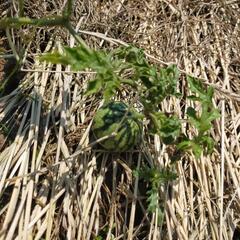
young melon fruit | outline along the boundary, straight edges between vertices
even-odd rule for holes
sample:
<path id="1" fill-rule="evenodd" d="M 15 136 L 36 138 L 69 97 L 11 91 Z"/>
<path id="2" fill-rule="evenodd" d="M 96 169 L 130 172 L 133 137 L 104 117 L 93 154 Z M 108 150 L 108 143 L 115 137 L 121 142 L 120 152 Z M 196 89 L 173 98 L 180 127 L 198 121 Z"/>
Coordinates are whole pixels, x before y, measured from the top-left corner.
<path id="1" fill-rule="evenodd" d="M 141 124 L 137 118 L 138 114 L 134 109 L 129 109 L 127 105 L 122 102 L 110 102 L 110 103 L 103 105 L 97 112 L 93 120 L 92 131 L 96 139 L 99 139 L 103 137 L 108 136 L 115 132 L 117 132 L 115 136 L 102 141 L 100 143 L 105 150 L 116 151 L 120 151 L 120 152 L 129 150 L 135 146 L 140 141 L 141 137 Z"/>

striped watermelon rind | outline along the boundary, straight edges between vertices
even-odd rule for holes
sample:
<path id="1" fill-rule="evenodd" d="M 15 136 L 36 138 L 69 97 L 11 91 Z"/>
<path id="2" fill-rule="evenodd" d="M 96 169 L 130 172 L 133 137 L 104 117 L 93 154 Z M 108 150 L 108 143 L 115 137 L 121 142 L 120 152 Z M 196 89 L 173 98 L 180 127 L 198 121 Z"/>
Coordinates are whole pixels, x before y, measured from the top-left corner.
<path id="1" fill-rule="evenodd" d="M 107 150 L 112 151 L 117 151 L 121 152 L 126 151 L 131 149 L 140 142 L 142 129 L 141 124 L 136 117 L 138 113 L 133 109 L 129 109 L 125 103 L 118 101 L 120 102 L 111 102 L 102 106 L 97 112 L 93 120 L 92 131 L 96 139 L 102 138 L 106 136 L 110 136 L 114 132 L 116 132 L 116 136 L 107 139 L 99 142 L 102 147 Z"/>

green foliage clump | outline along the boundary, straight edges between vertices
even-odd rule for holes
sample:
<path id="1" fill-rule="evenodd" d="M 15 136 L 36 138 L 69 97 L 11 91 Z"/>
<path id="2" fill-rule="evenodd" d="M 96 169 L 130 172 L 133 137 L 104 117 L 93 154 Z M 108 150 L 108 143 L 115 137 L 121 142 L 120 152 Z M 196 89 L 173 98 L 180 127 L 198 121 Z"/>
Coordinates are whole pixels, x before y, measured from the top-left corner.
<path id="1" fill-rule="evenodd" d="M 176 66 L 174 65 L 159 69 L 148 62 L 146 58 L 143 50 L 132 46 L 118 48 L 109 53 L 102 51 L 92 50 L 82 44 L 73 48 L 65 47 L 63 54 L 55 53 L 48 53 L 40 59 L 71 66 L 74 71 L 89 69 L 96 72 L 95 78 L 89 81 L 86 93 L 84 94 L 89 95 L 101 92 L 106 103 L 114 104 L 111 99 L 127 85 L 136 93 L 139 101 L 143 108 L 142 114 L 136 115 L 135 119 L 123 116 L 127 111 L 124 106 L 124 114 L 108 122 L 108 115 L 115 116 L 116 112 L 110 112 L 109 107 L 100 109 L 96 114 L 93 126 L 96 138 L 101 138 L 116 132 L 116 127 L 118 135 L 114 135 L 112 139 L 107 139 L 101 143 L 105 149 L 124 151 L 135 145 L 138 141 L 139 129 L 139 123 L 142 122 L 142 116 L 148 120 L 148 133 L 153 134 L 158 134 L 163 143 L 174 146 L 177 153 L 192 152 L 197 159 L 204 153 L 208 154 L 212 152 L 214 145 L 210 133 L 212 126 L 212 122 L 220 116 L 219 112 L 214 106 L 212 102 L 213 94 L 213 87 L 205 88 L 199 79 L 188 76 L 187 78 L 188 86 L 193 95 L 186 97 L 200 106 L 198 111 L 192 107 L 188 107 L 186 114 L 188 127 L 195 130 L 193 136 L 189 137 L 182 130 L 182 122 L 183 120 L 173 114 L 170 115 L 161 111 L 160 105 L 163 100 L 171 96 L 179 98 L 182 95 L 177 90 L 179 79 L 179 72 Z M 148 197 L 148 209 L 151 213 L 158 209 L 159 217 L 162 218 L 162 212 L 159 206 L 159 187 L 166 182 L 176 179 L 176 174 L 165 169 L 160 170 L 155 167 L 149 168 L 145 167 L 137 173 L 150 185 L 150 189 L 147 193 Z M 129 141 L 127 140 L 130 132 L 132 134 Z M 173 159 L 179 158 L 174 156 Z"/>
<path id="2" fill-rule="evenodd" d="M 213 105 L 212 100 L 214 92 L 212 86 L 205 90 L 200 80 L 198 80 L 189 76 L 187 78 L 190 90 L 195 94 L 187 97 L 192 100 L 200 103 L 201 107 L 201 111 L 197 112 L 193 107 L 188 107 L 187 109 L 188 123 L 192 126 L 197 130 L 197 134 L 190 140 L 186 135 L 182 141 L 176 145 L 178 149 L 184 151 L 191 149 L 196 157 L 199 158 L 203 152 L 210 153 L 213 151 L 214 144 L 213 140 L 210 136 L 209 132 L 212 127 L 212 121 L 220 117 L 220 113 Z"/>
<path id="3" fill-rule="evenodd" d="M 133 91 L 139 93 L 139 99 L 144 109 L 143 112 L 146 118 L 150 120 L 149 129 L 150 132 L 159 135 L 165 144 L 176 144 L 178 151 L 192 151 L 198 159 L 203 152 L 210 153 L 213 149 L 213 141 L 209 135 L 209 131 L 212 126 L 212 121 L 219 117 L 219 111 L 212 105 L 213 89 L 212 87 L 205 89 L 200 80 L 191 77 L 187 77 L 188 84 L 190 89 L 194 94 L 188 97 L 191 101 L 199 102 L 202 110 L 199 114 L 193 107 L 187 108 L 188 124 L 197 129 L 197 135 L 190 140 L 185 134 L 181 133 L 181 120 L 175 115 L 170 116 L 160 111 L 159 104 L 167 97 L 172 96 L 179 97 L 182 95 L 177 90 L 177 84 L 179 80 L 179 71 L 175 65 L 159 69 L 151 64 L 147 61 L 143 50 L 132 46 L 118 48 L 107 54 L 106 52 L 98 50 L 93 50 L 82 44 L 73 48 L 65 47 L 63 54 L 55 52 L 47 54 L 41 57 L 41 60 L 45 60 L 66 65 L 70 65 L 73 70 L 77 71 L 86 69 L 90 69 L 97 72 L 95 78 L 89 81 L 86 95 L 102 92 L 106 102 L 110 101 L 117 92 L 122 90 L 124 85 L 129 85 Z"/>
<path id="4" fill-rule="evenodd" d="M 159 190 L 161 186 L 162 185 L 170 181 L 177 179 L 177 174 L 167 169 L 161 170 L 160 170 L 156 167 L 151 167 L 151 168 L 145 165 L 141 169 L 137 171 L 136 169 L 133 174 L 137 175 L 149 184 L 149 189 L 147 192 L 148 211 L 152 213 L 154 213 L 157 208 L 159 224 L 163 221 L 163 214 L 161 206 L 159 194 Z"/>

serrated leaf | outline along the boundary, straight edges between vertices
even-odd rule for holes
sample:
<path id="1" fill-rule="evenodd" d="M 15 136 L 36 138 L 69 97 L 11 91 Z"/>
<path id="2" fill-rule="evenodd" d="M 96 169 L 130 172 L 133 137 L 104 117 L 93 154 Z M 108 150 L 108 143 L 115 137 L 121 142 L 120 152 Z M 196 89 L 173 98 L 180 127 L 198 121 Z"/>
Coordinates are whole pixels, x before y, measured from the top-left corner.
<path id="1" fill-rule="evenodd" d="M 92 79 L 94 80 L 90 80 L 88 83 L 88 86 L 86 91 L 85 94 L 87 96 L 91 95 L 100 91 L 102 87 L 103 83 L 104 82 L 100 79 Z"/>
<path id="2" fill-rule="evenodd" d="M 52 62 L 50 63 L 56 64 L 69 65 L 71 63 L 67 57 L 57 52 L 52 52 L 54 53 L 47 53 L 39 57 L 40 62 L 41 61 L 43 61 Z"/>
<path id="3" fill-rule="evenodd" d="M 159 188 L 160 184 L 170 181 L 174 180 L 177 178 L 177 174 L 173 172 L 166 169 L 162 170 L 160 170 L 156 168 L 150 168 L 146 166 L 145 166 L 141 168 L 138 173 L 140 177 L 147 181 L 151 182 L 152 184 L 155 188 Z"/>
<path id="4" fill-rule="evenodd" d="M 192 150 L 192 151 L 196 158 L 200 158 L 200 157 L 203 152 L 206 153 L 210 154 L 213 150 L 214 144 L 213 140 L 210 136 L 204 135 L 206 136 L 196 136 L 194 139 L 190 140 L 185 140 L 177 144 L 177 149 L 183 151 L 187 151 Z"/>
<path id="5" fill-rule="evenodd" d="M 214 147 L 214 143 L 213 139 L 209 136 L 205 135 L 206 136 L 201 136 L 199 140 L 198 140 L 201 144 L 206 150 L 205 153 L 209 154 L 213 152 Z"/>
<path id="6" fill-rule="evenodd" d="M 150 196 L 147 198 L 148 206 L 148 211 L 152 213 L 155 212 L 155 211 L 158 206 L 159 197 L 158 192 L 152 191 L 151 190 L 146 193 Z"/>
<path id="7" fill-rule="evenodd" d="M 177 144 L 177 148 L 178 150 L 182 150 L 185 151 L 190 149 L 192 145 L 192 141 L 190 140 L 183 140 L 185 141 L 181 141 L 181 142 Z"/>
<path id="8" fill-rule="evenodd" d="M 78 71 L 87 68 L 91 68 L 91 69 L 96 71 L 99 73 L 107 71 L 111 68 L 111 62 L 107 55 L 103 52 L 101 51 L 97 51 L 87 48 L 83 45 L 79 45 L 78 47 L 72 48 L 66 47 L 64 48 L 66 56 L 70 59 L 71 59 L 71 66 L 73 70 Z"/>
<path id="9" fill-rule="evenodd" d="M 107 102 L 112 96 L 114 96 L 116 89 L 118 89 L 120 86 L 120 82 L 118 81 L 107 81 L 109 82 L 105 82 L 104 90 L 103 95 L 105 100 L 106 98 Z"/>
<path id="10" fill-rule="evenodd" d="M 212 108 L 209 110 L 203 111 L 202 115 L 201 116 L 202 121 L 206 121 L 211 122 L 216 119 L 220 117 L 221 116 L 218 110 L 219 109 Z"/>
<path id="11" fill-rule="evenodd" d="M 201 81 L 193 77 L 189 76 L 187 76 L 187 80 L 191 91 L 195 93 L 197 93 L 201 96 L 202 95 L 206 95 L 205 92 L 205 90 Z"/>
<path id="12" fill-rule="evenodd" d="M 128 63 L 130 63 L 136 66 L 146 66 L 148 65 L 146 59 L 145 60 L 145 55 L 143 49 L 134 47 L 134 46 L 129 45 L 131 46 L 123 47 L 122 47 L 114 51 L 114 55 L 119 59 L 123 59 L 124 60 Z"/>
<path id="13" fill-rule="evenodd" d="M 200 158 L 203 151 L 203 147 L 201 145 L 194 142 L 192 144 L 192 150 L 194 154 L 197 159 Z"/>
<path id="14" fill-rule="evenodd" d="M 167 116 L 161 112 L 155 112 L 151 114 L 151 118 L 154 124 L 155 129 L 156 133 L 158 133 L 162 140 L 167 144 L 173 143 L 174 141 L 180 134 L 181 125 L 179 120 L 177 117 L 173 116 L 169 117 L 170 116 Z"/>
<path id="15" fill-rule="evenodd" d="M 192 150 L 194 155 L 195 155 L 196 158 L 199 158 L 200 157 L 203 150 L 200 144 L 197 143 L 193 140 L 186 140 L 188 141 L 184 141 L 178 144 L 177 147 L 178 150 L 182 150 L 186 151 L 188 150 Z"/>
<path id="16" fill-rule="evenodd" d="M 200 116 L 198 117 L 195 109 L 191 107 L 188 107 L 187 111 L 187 115 L 188 115 L 190 121 L 193 125 L 195 127 L 198 129 L 200 135 L 204 134 L 204 132 L 208 131 L 212 126 L 212 121 L 220 117 L 219 111 L 207 103 L 203 103 L 202 106 L 202 112 Z"/>
<path id="17" fill-rule="evenodd" d="M 202 128 L 202 124 L 201 119 L 198 118 L 196 114 L 197 114 L 196 110 L 194 108 L 190 107 L 188 107 L 187 110 L 187 114 L 190 120 L 190 123 L 200 131 Z"/>
<path id="18" fill-rule="evenodd" d="M 205 102 L 209 104 L 212 104 L 212 99 L 214 91 L 215 90 L 211 87 L 205 88 L 200 80 L 190 76 L 187 76 L 187 80 L 189 85 L 190 90 L 194 93 L 198 95 L 199 96 L 194 96 L 197 98 L 194 100 Z M 193 101 L 193 96 L 191 96 L 190 97 Z"/>
<path id="19" fill-rule="evenodd" d="M 72 48 L 68 47 L 64 47 L 64 50 L 62 54 L 58 53 L 52 53 L 41 57 L 41 60 L 45 60 L 49 61 L 53 63 L 59 63 L 65 65 L 70 65 L 72 70 L 78 71 L 82 70 L 89 69 L 96 71 L 96 78 L 89 81 L 86 93 L 86 95 L 90 95 L 100 91 L 102 88 L 104 97 L 107 101 L 113 96 L 120 85 L 120 82 L 114 70 L 114 66 L 111 61 L 110 56 L 112 55 L 108 55 L 104 52 L 99 50 L 98 51 L 90 49 L 84 45 L 80 45 Z"/>

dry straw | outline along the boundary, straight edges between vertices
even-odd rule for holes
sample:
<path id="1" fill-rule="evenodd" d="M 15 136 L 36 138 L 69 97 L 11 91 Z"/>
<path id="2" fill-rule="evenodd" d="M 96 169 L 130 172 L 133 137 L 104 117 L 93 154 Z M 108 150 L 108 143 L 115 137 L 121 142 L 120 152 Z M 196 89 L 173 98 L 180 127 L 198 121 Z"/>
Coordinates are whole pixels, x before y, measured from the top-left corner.
<path id="1" fill-rule="evenodd" d="M 239 1 L 147 1 L 133 0 L 75 1 L 72 21 L 75 28 L 90 47 L 110 49 L 119 45 L 134 44 L 145 49 L 150 61 L 161 66 L 174 62 L 183 71 L 178 87 L 186 90 L 184 78 L 187 73 L 201 78 L 207 84 L 215 87 L 214 105 L 221 111 L 221 120 L 216 121 L 211 133 L 216 143 L 213 154 L 198 160 L 189 155 L 177 163 L 178 179 L 166 188 L 161 188 L 161 194 L 164 207 L 164 220 L 162 224 L 158 224 L 157 213 L 150 215 L 146 209 L 146 190 L 139 179 L 133 177 L 133 168 L 139 167 L 145 159 L 160 166 L 165 166 L 169 164 L 168 150 L 156 136 L 153 141 L 147 141 L 142 151 L 123 154 L 112 154 L 95 149 L 89 136 L 92 118 L 101 101 L 98 97 L 86 98 L 83 94 L 87 82 L 94 74 L 90 72 L 73 73 L 69 69 L 47 63 L 39 63 L 36 56 L 54 49 L 61 51 L 63 44 L 74 46 L 75 40 L 63 29 L 51 27 L 25 27 L 20 30 L 11 30 L 1 34 L 6 56 L 19 53 L 19 49 L 23 48 L 27 49 L 23 68 L 26 73 L 18 88 L 9 95 L 1 98 L 0 121 L 7 128 L 12 129 L 0 154 L 0 239 L 77 239 L 81 240 L 100 239 L 185 239 L 231 239 L 240 221 L 240 167 L 240 108 L 239 104 L 240 48 L 240 8 Z M 60 14 L 65 1 L 31 1 L 23 8 L 29 17 L 42 17 L 48 14 Z M 162 110 L 173 111 L 181 117 L 189 102 L 171 99 L 162 103 Z M 18 7 L 15 0 L 12 4 L 0 3 L 1 17 L 16 14 Z M 124 100 L 131 102 L 134 93 L 127 93 Z M 11 40 L 11 50 L 7 46 L 7 38 Z"/>

